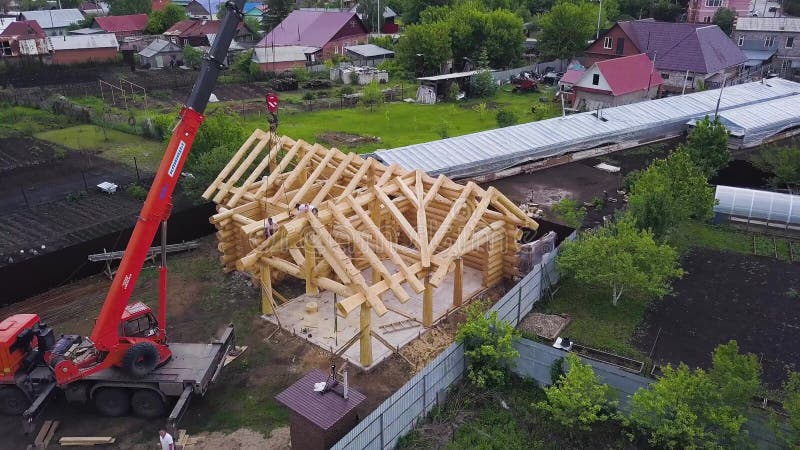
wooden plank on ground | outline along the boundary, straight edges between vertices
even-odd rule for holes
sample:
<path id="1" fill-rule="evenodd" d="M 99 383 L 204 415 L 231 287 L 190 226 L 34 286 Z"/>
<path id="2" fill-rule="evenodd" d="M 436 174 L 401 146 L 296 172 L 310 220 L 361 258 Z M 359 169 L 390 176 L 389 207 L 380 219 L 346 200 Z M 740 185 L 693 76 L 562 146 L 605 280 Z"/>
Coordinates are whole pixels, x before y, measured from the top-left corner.
<path id="1" fill-rule="evenodd" d="M 62 446 L 91 446 L 98 445 L 111 444 L 115 443 L 115 437 L 61 437 L 58 443 Z"/>

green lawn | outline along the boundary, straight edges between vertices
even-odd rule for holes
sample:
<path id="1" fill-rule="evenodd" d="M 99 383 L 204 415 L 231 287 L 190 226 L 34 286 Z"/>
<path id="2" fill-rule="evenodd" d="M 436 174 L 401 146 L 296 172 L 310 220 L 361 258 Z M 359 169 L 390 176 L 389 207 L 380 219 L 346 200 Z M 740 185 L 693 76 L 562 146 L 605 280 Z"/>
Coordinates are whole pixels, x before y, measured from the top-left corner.
<path id="1" fill-rule="evenodd" d="M 610 292 L 588 289 L 572 278 L 565 278 L 558 284 L 559 288 L 553 300 L 537 304 L 535 310 L 546 313 L 559 314 L 568 314 L 572 319 L 569 325 L 561 334 L 581 344 L 629 357 L 640 358 L 644 356 L 631 342 L 634 331 L 641 321 L 648 304 L 642 301 L 635 301 L 622 297 L 616 307 L 612 305 Z"/>
<path id="2" fill-rule="evenodd" d="M 53 114 L 52 112 L 37 109 L 18 106 L 12 106 L 5 104 L 0 104 L 0 136 L 5 136 L 16 133 L 31 134 L 63 127 L 68 126 L 74 123 L 68 118 L 64 116 Z"/>
<path id="3" fill-rule="evenodd" d="M 798 257 L 798 244 L 796 240 L 793 244 L 790 240 L 742 231 L 725 226 L 716 226 L 692 221 L 683 223 L 670 232 L 669 243 L 679 249 L 682 253 L 691 247 L 699 247 L 717 250 L 773 257 L 786 261 L 790 260 L 789 247 L 794 244 L 793 250 L 796 258 Z"/>
<path id="4" fill-rule="evenodd" d="M 157 169 L 163 154 L 165 144 L 155 141 L 145 139 L 139 136 L 109 129 L 104 132 L 101 127 L 94 125 L 80 125 L 72 127 L 42 132 L 35 134 L 37 138 L 59 144 L 74 150 L 85 151 L 99 151 L 101 156 L 130 166 L 134 165 L 133 158 L 135 157 L 139 168 L 145 171 L 153 172 Z"/>
<path id="5" fill-rule="evenodd" d="M 325 132 L 340 132 L 379 137 L 381 142 L 342 149 L 364 152 L 382 148 L 390 148 L 441 139 L 444 135 L 450 137 L 490 129 L 497 127 L 495 116 L 498 109 L 507 107 L 516 113 L 521 123 L 553 117 L 560 114 L 560 105 L 553 103 L 539 103 L 538 97 L 552 97 L 552 89 L 539 93 L 517 94 L 499 91 L 496 97 L 485 101 L 488 109 L 482 114 L 473 109 L 483 101 L 477 100 L 455 103 L 440 103 L 433 105 L 398 103 L 385 104 L 372 110 L 363 107 L 307 112 L 290 112 L 280 115 L 279 134 L 316 143 L 318 134 Z M 267 125 L 264 117 L 247 119 L 247 127 L 266 129 Z M 536 114 L 531 112 L 531 105 L 536 105 Z"/>

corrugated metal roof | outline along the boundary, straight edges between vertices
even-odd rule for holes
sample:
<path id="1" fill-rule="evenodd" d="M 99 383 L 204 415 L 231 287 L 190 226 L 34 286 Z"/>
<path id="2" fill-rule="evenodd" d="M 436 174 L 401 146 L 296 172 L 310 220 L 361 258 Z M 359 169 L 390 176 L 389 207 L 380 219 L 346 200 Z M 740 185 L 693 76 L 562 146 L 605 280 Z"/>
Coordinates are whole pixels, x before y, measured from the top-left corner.
<path id="1" fill-rule="evenodd" d="M 48 45 L 49 49 L 54 51 L 99 48 L 118 48 L 118 43 L 115 34 L 97 34 L 95 35 L 76 35 L 52 37 L 48 39 Z"/>
<path id="2" fill-rule="evenodd" d="M 796 226 L 800 225 L 800 196 L 774 192 L 726 186 L 721 185 L 716 187 L 715 198 L 718 202 L 713 208 L 714 212 L 751 219 L 764 220 L 769 222 Z"/>
<path id="3" fill-rule="evenodd" d="M 51 10 L 39 11 L 24 11 L 20 14 L 27 20 L 36 20 L 43 29 L 60 28 L 66 27 L 74 23 L 81 22 L 84 18 L 83 14 L 77 9 L 70 9 Z"/>
<path id="4" fill-rule="evenodd" d="M 393 55 L 395 52 L 383 48 L 373 44 L 366 44 L 362 45 L 357 45 L 349 46 L 345 47 L 346 50 L 355 53 L 360 56 L 365 57 L 372 57 L 388 55 Z"/>
<path id="5" fill-rule="evenodd" d="M 800 18 L 786 17 L 775 18 L 761 17 L 738 17 L 735 22 L 735 29 L 738 31 L 761 31 L 784 32 L 800 32 Z"/>
<path id="6" fill-rule="evenodd" d="M 168 41 L 160 39 L 157 39 L 152 42 L 138 54 L 144 57 L 152 57 L 162 52 L 182 52 L 182 49 L 178 46 Z"/>
<path id="7" fill-rule="evenodd" d="M 137 31 L 142 31 L 147 27 L 148 17 L 146 14 L 133 14 L 131 15 L 101 17 L 95 17 L 96 24 L 102 29 L 110 33 Z"/>
<path id="8" fill-rule="evenodd" d="M 328 374 L 320 370 L 316 369 L 299 380 L 282 392 L 276 395 L 276 400 L 321 428 L 327 430 L 339 420 L 365 400 L 364 395 L 350 388 L 347 400 L 335 392 L 328 392 L 324 394 L 314 391 L 314 383 L 325 382 L 328 378 Z M 341 385 L 336 388 L 341 392 Z"/>
<path id="9" fill-rule="evenodd" d="M 763 140 L 789 128 L 800 126 L 800 99 L 793 97 L 787 97 L 744 107 L 736 108 L 720 113 L 720 118 L 730 131 L 732 135 L 743 138 L 744 147 L 751 147 L 762 144 Z"/>
<path id="10" fill-rule="evenodd" d="M 276 62 L 302 61 L 306 61 L 306 54 L 315 53 L 322 49 L 316 47 L 294 46 L 276 46 L 270 47 L 255 48 L 252 57 L 252 61 L 260 64 Z"/>
<path id="11" fill-rule="evenodd" d="M 408 170 L 419 168 L 432 175 L 444 174 L 452 178 L 462 178 L 492 173 L 525 163 L 608 144 L 661 136 L 687 129 L 687 121 L 713 113 L 720 90 L 711 90 L 702 92 L 609 108 L 602 111 L 602 121 L 592 112 L 582 113 L 482 132 L 431 142 L 378 151 L 375 156 L 386 164 L 396 163 Z M 725 88 L 720 105 L 720 111 L 800 94 L 800 84 L 776 78 L 760 82 L 748 83 Z"/>

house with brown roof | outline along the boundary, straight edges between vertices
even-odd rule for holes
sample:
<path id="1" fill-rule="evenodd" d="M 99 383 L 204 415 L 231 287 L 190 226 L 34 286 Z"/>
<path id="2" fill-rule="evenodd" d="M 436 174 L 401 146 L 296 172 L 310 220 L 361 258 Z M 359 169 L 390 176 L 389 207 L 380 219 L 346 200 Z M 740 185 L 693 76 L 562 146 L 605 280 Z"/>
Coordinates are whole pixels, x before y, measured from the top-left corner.
<path id="1" fill-rule="evenodd" d="M 265 71 L 280 71 L 308 64 L 320 63 L 334 55 L 345 55 L 345 47 L 368 43 L 368 30 L 355 12 L 308 10 L 295 10 L 279 25 L 263 38 L 257 45 L 254 51 L 253 60 Z"/>
<path id="2" fill-rule="evenodd" d="M 136 14 L 132 15 L 111 16 L 103 17 L 95 17 L 94 21 L 91 28 L 102 30 L 107 33 L 113 33 L 119 41 L 126 37 L 133 36 L 143 35 L 147 26 L 148 16 L 145 14 Z"/>
<path id="3" fill-rule="evenodd" d="M 182 47 L 189 45 L 193 47 L 206 46 L 210 45 L 208 35 L 218 35 L 221 24 L 221 20 L 199 20 L 189 19 L 180 21 L 175 24 L 162 34 L 169 40 L 169 41 Z M 252 41 L 256 33 L 251 30 L 243 23 L 239 23 L 234 39 L 236 41 Z"/>
<path id="4" fill-rule="evenodd" d="M 729 37 L 716 25 L 658 22 L 651 19 L 617 23 L 588 47 L 585 54 L 588 65 L 600 61 L 644 53 L 651 59 L 664 82 L 664 89 L 675 91 L 692 90 L 698 86 L 701 79 L 707 87 L 718 87 L 725 78 L 733 78 L 747 59 L 743 53 Z"/>
<path id="5" fill-rule="evenodd" d="M 103 34 L 52 37 L 48 41 L 48 45 L 52 58 L 52 64 L 62 65 L 110 62 L 116 60 L 119 46 L 115 34 Z"/>
<path id="6" fill-rule="evenodd" d="M 36 21 L 16 21 L 9 24 L 0 34 L 0 61 L 7 62 L 18 62 L 20 57 L 31 56 L 41 57 L 49 54 L 47 46 L 47 36 L 43 30 Z"/>
<path id="7" fill-rule="evenodd" d="M 657 97 L 661 86 L 664 82 L 646 54 L 634 55 L 597 62 L 584 72 L 572 86 L 574 94 L 574 107 L 580 110 L 591 110 L 629 104 L 652 99 Z"/>

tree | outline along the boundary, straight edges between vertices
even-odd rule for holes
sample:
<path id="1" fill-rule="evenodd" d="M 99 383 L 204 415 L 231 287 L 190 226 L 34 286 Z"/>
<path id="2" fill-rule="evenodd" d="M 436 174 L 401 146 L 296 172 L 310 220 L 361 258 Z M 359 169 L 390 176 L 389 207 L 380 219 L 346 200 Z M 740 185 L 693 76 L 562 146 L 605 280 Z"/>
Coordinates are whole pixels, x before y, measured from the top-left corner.
<path id="1" fill-rule="evenodd" d="M 690 218 L 705 220 L 711 217 L 714 200 L 713 190 L 707 183 L 705 176 L 692 161 L 687 150 L 680 147 L 665 159 L 657 159 L 644 171 L 637 175 L 630 191 L 628 202 L 628 211 L 639 228 L 651 230 L 655 237 L 661 239 L 677 224 Z"/>
<path id="2" fill-rule="evenodd" d="M 748 420 L 744 414 L 750 399 L 749 394 L 755 393 L 760 385 L 760 367 L 754 355 L 739 355 L 737 344 L 733 341 L 718 347 L 714 352 L 712 369 L 708 373 L 699 368 L 693 371 L 683 364 L 676 369 L 670 366 L 665 368 L 661 377 L 648 389 L 641 389 L 632 396 L 629 420 L 633 426 L 648 436 L 650 444 L 664 448 L 747 448 L 747 436 L 741 426 Z M 734 392 L 737 386 L 743 389 L 741 393 Z"/>
<path id="3" fill-rule="evenodd" d="M 596 26 L 596 10 L 593 6 L 585 2 L 573 3 L 563 0 L 557 3 L 550 11 L 539 15 L 536 22 L 540 28 L 537 45 L 541 53 L 542 60 L 557 59 L 568 59 L 582 52 L 586 46 L 588 41 L 595 36 Z"/>
<path id="4" fill-rule="evenodd" d="M 659 0 L 651 6 L 650 13 L 651 17 L 658 21 L 675 22 L 683 10 L 682 6 L 669 0 Z"/>
<path id="5" fill-rule="evenodd" d="M 203 53 L 187 44 L 183 49 L 184 61 L 184 65 L 191 68 L 198 69 L 202 63 Z"/>
<path id="6" fill-rule="evenodd" d="M 294 8 L 295 3 L 294 0 L 268 0 L 267 3 L 268 8 L 264 22 L 265 30 L 270 31 L 282 22 L 291 12 Z"/>
<path id="7" fill-rule="evenodd" d="M 407 26 L 396 47 L 396 56 L 400 62 L 412 72 L 416 72 L 417 66 L 417 55 L 421 55 L 422 63 L 419 69 L 424 74 L 439 73 L 443 64 L 452 57 L 450 30 L 449 25 L 443 21 L 438 23 L 411 25 Z"/>
<path id="8" fill-rule="evenodd" d="M 110 2 L 109 11 L 109 15 L 119 15 L 142 14 L 147 14 L 151 12 L 151 4 L 150 0 L 114 0 Z"/>
<path id="9" fill-rule="evenodd" d="M 149 14 L 147 26 L 147 32 L 150 34 L 161 34 L 178 22 L 186 18 L 185 9 L 175 4 L 168 4 L 160 11 L 153 11 Z"/>
<path id="10" fill-rule="evenodd" d="M 727 35 L 731 35 L 733 26 L 733 22 L 737 15 L 735 10 L 728 8 L 721 8 L 716 11 L 713 17 L 713 24 L 719 26 L 722 31 Z"/>
<path id="11" fill-rule="evenodd" d="M 479 72 L 472 77 L 471 84 L 471 97 L 490 97 L 494 96 L 497 90 L 497 85 L 491 75 L 489 68 L 488 55 L 485 49 L 482 49 L 478 63 Z"/>
<path id="12" fill-rule="evenodd" d="M 795 372 L 791 372 L 787 380 L 783 385 L 785 397 L 783 402 L 783 406 L 788 415 L 791 435 L 789 437 L 789 446 L 796 446 L 800 445 L 800 373 Z"/>
<path id="13" fill-rule="evenodd" d="M 566 225 L 575 229 L 579 228 L 582 224 L 586 214 L 586 208 L 580 205 L 576 200 L 565 197 L 552 206 L 552 212 L 558 215 Z"/>
<path id="14" fill-rule="evenodd" d="M 566 375 L 561 376 L 556 383 L 544 389 L 547 400 L 536 404 L 536 408 L 543 412 L 547 417 L 569 430 L 590 431 L 593 425 L 601 424 L 615 418 L 617 402 L 613 400 L 613 391 L 608 385 L 600 383 L 591 366 L 582 362 L 578 356 L 573 353 L 568 353 L 566 357 L 568 368 Z"/>
<path id="15" fill-rule="evenodd" d="M 403 0 L 403 22 L 406 24 L 415 24 L 419 22 L 422 12 L 431 7 L 442 6 L 446 6 L 452 2 L 449 0 Z"/>
<path id="16" fill-rule="evenodd" d="M 467 309 L 467 321 L 459 326 L 456 338 L 459 343 L 463 343 L 465 347 L 465 356 L 469 359 L 468 378 L 472 383 L 481 388 L 503 385 L 508 380 L 509 370 L 520 353 L 512 346 L 519 337 L 519 332 L 508 323 L 497 318 L 497 312 L 493 311 L 488 318 L 484 315 L 485 301 L 471 304 Z"/>
<path id="17" fill-rule="evenodd" d="M 708 179 L 713 176 L 726 165 L 730 159 L 730 152 L 727 146 L 728 140 L 728 131 L 718 118 L 711 119 L 707 116 L 696 123 L 688 137 L 686 147 L 689 151 L 692 160 Z"/>
<path id="18" fill-rule="evenodd" d="M 518 117 L 513 111 L 509 109 L 503 108 L 498 111 L 496 115 L 496 119 L 498 126 L 502 128 L 514 125 L 518 122 Z"/>
<path id="19" fill-rule="evenodd" d="M 800 16 L 800 0 L 786 0 L 783 4 L 783 9 L 786 14 L 790 16 Z"/>
<path id="20" fill-rule="evenodd" d="M 773 146 L 769 146 L 760 151 L 753 159 L 753 163 L 760 169 L 774 174 L 770 179 L 770 183 L 775 187 L 800 185 L 800 147 L 794 147 L 784 148 Z"/>
<path id="21" fill-rule="evenodd" d="M 612 303 L 615 307 L 624 293 L 631 298 L 659 298 L 670 291 L 670 279 L 683 276 L 683 272 L 678 266 L 676 250 L 665 244 L 656 243 L 651 232 L 647 230 L 637 230 L 634 221 L 628 217 L 624 217 L 616 223 L 604 226 L 597 231 L 584 233 L 575 241 L 562 244 L 562 251 L 558 259 L 558 268 L 560 272 L 573 276 L 578 280 L 592 287 L 610 290 Z"/>
<path id="22" fill-rule="evenodd" d="M 384 97 L 383 93 L 380 87 L 376 81 L 372 81 L 364 87 L 361 99 L 362 99 L 364 106 L 368 106 L 371 112 L 374 107 L 379 105 L 383 103 Z"/>
<path id="23" fill-rule="evenodd" d="M 357 8 L 357 12 L 362 15 L 362 21 L 370 32 L 380 32 L 383 21 L 383 13 L 381 5 L 385 6 L 385 2 L 381 2 L 378 0 L 359 0 Z"/>

